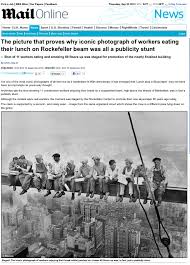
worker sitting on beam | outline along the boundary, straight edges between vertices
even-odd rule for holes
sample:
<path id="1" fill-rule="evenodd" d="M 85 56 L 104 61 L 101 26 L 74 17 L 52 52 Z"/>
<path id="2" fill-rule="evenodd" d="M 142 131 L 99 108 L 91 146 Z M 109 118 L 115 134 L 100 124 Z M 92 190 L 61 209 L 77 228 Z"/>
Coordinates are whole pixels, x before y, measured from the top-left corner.
<path id="1" fill-rule="evenodd" d="M 97 182 L 98 180 L 99 187 L 100 199 L 101 199 L 105 198 L 106 200 L 109 194 L 108 189 L 108 184 L 107 184 L 105 175 L 106 173 L 106 165 L 102 162 L 100 161 L 100 157 L 96 155 L 97 156 L 93 156 L 92 158 L 94 162 L 94 164 L 92 168 L 92 173 L 91 173 L 93 177 Z"/>
<path id="2" fill-rule="evenodd" d="M 30 187 L 32 178 L 33 178 L 32 162 L 26 159 L 24 155 L 21 155 L 19 158 L 18 165 L 17 163 L 17 168 L 20 172 L 19 175 L 19 179 L 21 183 L 22 187 L 22 191 L 21 191 L 20 195 L 22 195 L 27 192 L 27 191 Z"/>
<path id="3" fill-rule="evenodd" d="M 120 185 L 120 194 L 121 192 L 124 196 L 125 188 L 127 185 L 129 188 L 129 198 L 130 196 L 129 202 L 132 202 L 134 199 L 133 191 L 134 179 L 135 170 L 132 166 L 133 162 L 131 159 L 127 158 L 125 160 L 125 167 L 123 169 L 122 174 L 125 179 L 126 179 L 126 184 L 124 181 L 122 185 Z"/>
<path id="4" fill-rule="evenodd" d="M 134 179 L 134 185 L 133 189 L 134 197 L 134 201 L 136 201 L 139 197 L 139 193 L 137 187 L 137 185 L 143 185 L 144 190 L 143 195 L 144 201 L 143 199 L 143 204 L 147 204 L 148 192 L 149 188 L 148 190 L 147 180 L 146 175 L 147 177 L 147 170 L 149 169 L 145 168 L 142 164 L 140 166 L 139 164 L 135 170 Z"/>
<path id="5" fill-rule="evenodd" d="M 17 167 L 19 160 L 19 158 L 17 157 L 13 157 L 12 161 L 9 164 L 9 172 L 8 177 L 10 182 L 10 186 L 13 186 L 13 191 L 17 190 L 16 189 L 16 183 L 18 179 L 19 171 L 20 171 Z"/>
<path id="6" fill-rule="evenodd" d="M 65 174 L 63 180 L 63 185 L 68 184 L 69 182 L 72 194 L 71 199 L 72 200 L 76 199 L 75 198 L 75 191 L 78 191 L 78 195 L 80 196 L 82 191 L 81 190 L 81 185 L 76 182 L 75 181 L 76 177 L 77 179 L 78 170 L 77 170 L 73 160 L 69 160 L 67 163 L 67 164 L 64 171 L 65 171 Z"/>
<path id="7" fill-rule="evenodd" d="M 151 202 L 149 203 L 153 204 L 153 201 L 152 196 L 150 193 L 152 192 L 154 196 L 154 192 L 157 191 L 158 197 L 158 204 L 156 205 L 160 206 L 162 201 L 162 198 L 165 192 L 165 190 L 167 186 L 167 179 L 166 170 L 162 164 L 161 163 L 161 158 L 157 157 L 156 157 L 151 161 L 155 164 L 154 165 L 151 169 L 148 176 L 149 177 L 150 189 L 149 196 L 151 196 Z"/>
<path id="8" fill-rule="evenodd" d="M 45 197 L 51 194 L 51 189 L 54 189 L 56 192 L 53 198 L 58 198 L 64 195 L 65 195 L 63 182 L 64 174 L 64 168 L 63 164 L 60 159 L 60 154 L 56 153 L 52 155 L 53 159 L 53 162 L 48 164 L 48 169 L 47 176 L 48 176 L 46 188 L 47 188 L 47 193 L 43 196 Z"/>
<path id="9" fill-rule="evenodd" d="M 108 184 L 108 190 L 110 194 L 110 184 L 114 184 L 114 185 L 116 189 L 116 202 L 121 201 L 123 200 L 123 196 L 121 195 L 120 197 L 120 183 L 118 183 L 119 169 L 117 168 L 116 161 L 114 160 L 110 160 L 109 163 L 109 165 L 106 170 L 106 180 Z"/>
<path id="10" fill-rule="evenodd" d="M 94 198 L 95 188 L 95 181 L 91 173 L 92 169 L 88 164 L 88 159 L 83 159 L 81 162 L 82 165 L 79 168 L 78 175 L 79 181 L 82 177 L 83 178 L 87 185 L 86 192 L 86 197 Z M 80 188 L 81 192 L 82 190 L 82 184 L 80 181 L 78 184 Z M 75 181 L 76 183 L 76 180 Z"/>
<path id="11" fill-rule="evenodd" d="M 35 160 L 33 167 L 34 178 L 33 179 L 34 185 L 40 193 L 41 189 L 45 189 L 47 184 L 47 168 L 43 160 L 43 158 L 41 154 L 38 154 L 34 156 L 36 161 Z"/>

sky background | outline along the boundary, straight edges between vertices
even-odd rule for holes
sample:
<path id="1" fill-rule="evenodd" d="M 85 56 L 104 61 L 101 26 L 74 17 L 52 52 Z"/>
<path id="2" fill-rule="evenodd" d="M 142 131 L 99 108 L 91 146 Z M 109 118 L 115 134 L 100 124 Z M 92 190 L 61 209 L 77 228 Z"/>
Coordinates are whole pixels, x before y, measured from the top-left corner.
<path id="1" fill-rule="evenodd" d="M 124 158 L 129 157 L 134 161 L 134 166 L 139 164 L 140 162 L 129 121 L 127 112 L 2 112 L 2 172 L 8 172 L 8 164 L 14 156 L 19 156 L 23 154 L 30 160 L 34 161 L 34 154 L 41 153 L 46 161 L 51 161 L 53 153 L 58 152 L 61 154 L 61 158 L 65 163 L 72 158 L 78 167 L 82 158 L 88 158 L 90 164 L 92 163 L 91 157 L 96 154 L 100 155 L 103 161 L 107 164 L 110 159 L 115 159 L 119 167 L 124 167 Z M 131 114 L 145 163 L 148 168 L 152 166 L 152 158 L 159 155 L 163 160 L 163 164 L 167 167 L 169 178 L 169 185 L 174 186 L 187 187 L 187 117 L 185 112 L 132 112 Z"/>

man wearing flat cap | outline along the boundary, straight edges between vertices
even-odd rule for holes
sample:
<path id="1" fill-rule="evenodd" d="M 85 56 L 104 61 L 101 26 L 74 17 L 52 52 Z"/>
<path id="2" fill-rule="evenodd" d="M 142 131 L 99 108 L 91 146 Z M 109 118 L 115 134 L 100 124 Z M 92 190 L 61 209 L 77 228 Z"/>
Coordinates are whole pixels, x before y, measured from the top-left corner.
<path id="1" fill-rule="evenodd" d="M 12 161 L 9 164 L 9 173 L 8 177 L 10 182 L 10 186 L 14 186 L 13 187 L 14 192 L 16 189 L 16 184 L 18 177 L 19 173 L 19 169 L 17 167 L 19 159 L 18 157 L 13 157 Z"/>
<path id="2" fill-rule="evenodd" d="M 72 194 L 71 199 L 72 200 L 76 199 L 75 198 L 75 191 L 78 191 L 78 195 L 81 195 L 81 186 L 80 184 L 75 182 L 75 180 L 77 172 L 76 167 L 73 160 L 69 160 L 67 163 L 66 167 L 65 168 L 65 173 L 63 181 L 64 185 L 65 183 L 68 184 L 69 182 Z"/>
<path id="3" fill-rule="evenodd" d="M 98 156 L 93 156 L 92 158 L 94 162 L 94 164 L 92 168 L 92 172 L 91 174 L 95 180 L 97 180 L 99 184 L 100 199 L 102 199 L 104 196 L 106 200 L 109 194 L 108 189 L 108 185 L 105 174 L 106 174 L 106 165 L 102 162 L 100 161 L 100 157 Z"/>
<path id="4" fill-rule="evenodd" d="M 93 198 L 94 197 L 95 189 L 95 181 L 93 177 L 90 173 L 91 173 L 92 169 L 88 164 L 88 160 L 87 159 L 83 159 L 81 162 L 82 165 L 80 167 L 78 173 L 78 177 L 83 177 L 84 179 L 84 183 L 85 181 L 87 185 L 86 196 L 87 197 Z"/>
<path id="5" fill-rule="evenodd" d="M 35 160 L 33 168 L 34 178 L 34 184 L 38 191 L 40 192 L 41 190 L 46 188 L 47 178 L 47 168 L 43 160 L 43 158 L 41 154 L 37 154 L 36 156 L 35 154 Z"/>
<path id="6" fill-rule="evenodd" d="M 48 166 L 48 170 L 47 174 L 48 178 L 47 180 L 47 184 L 46 189 L 47 187 L 47 193 L 44 195 L 45 197 L 51 194 L 51 189 L 55 188 L 54 189 L 56 192 L 53 198 L 58 198 L 65 194 L 64 189 L 63 181 L 64 175 L 64 166 L 60 159 L 60 154 L 58 153 L 56 153 L 52 155 L 53 159 L 53 162 L 49 163 Z"/>
<path id="7" fill-rule="evenodd" d="M 151 161 L 155 164 L 154 165 L 151 169 L 148 175 L 150 182 L 150 187 L 153 194 L 157 189 L 158 199 L 158 206 L 160 206 L 162 201 L 162 198 L 166 188 L 167 184 L 167 177 L 166 170 L 162 164 L 161 163 L 161 158 L 157 157 L 156 157 Z M 150 203 L 153 204 L 153 200 L 152 199 Z"/>
<path id="8" fill-rule="evenodd" d="M 32 162 L 26 159 L 24 155 L 21 155 L 19 158 L 18 164 L 17 165 L 17 169 L 20 171 L 19 178 L 20 181 L 22 186 L 22 190 L 20 194 L 21 195 L 22 195 L 27 192 L 27 191 L 30 187 L 32 178 L 33 177 Z"/>

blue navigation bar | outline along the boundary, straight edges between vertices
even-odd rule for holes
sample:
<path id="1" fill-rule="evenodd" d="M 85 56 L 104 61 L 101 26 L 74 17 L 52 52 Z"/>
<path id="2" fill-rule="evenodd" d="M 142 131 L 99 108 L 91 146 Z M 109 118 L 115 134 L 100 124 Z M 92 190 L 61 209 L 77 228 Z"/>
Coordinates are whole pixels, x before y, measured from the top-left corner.
<path id="1" fill-rule="evenodd" d="M 2 30 L 1 32 L 1 36 L 4 37 L 184 37 L 188 36 L 186 30 L 178 30 L 156 31 L 158 30 L 152 31 L 133 31 L 135 30 L 129 31 L 106 31 L 94 30 L 90 31 L 86 30 L 68 30 L 64 31 L 56 30 L 57 31 L 51 30 L 40 30 L 40 29 L 39 25 L 30 25 L 29 29 L 28 31 L 18 30 Z"/>

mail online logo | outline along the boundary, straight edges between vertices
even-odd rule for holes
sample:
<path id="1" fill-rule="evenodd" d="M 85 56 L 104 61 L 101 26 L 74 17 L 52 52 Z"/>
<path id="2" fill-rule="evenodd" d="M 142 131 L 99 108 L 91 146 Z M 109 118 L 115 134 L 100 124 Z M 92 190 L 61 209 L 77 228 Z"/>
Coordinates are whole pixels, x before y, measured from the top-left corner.
<path id="1" fill-rule="evenodd" d="M 175 10 L 176 11 L 171 11 L 160 9 L 155 9 L 154 12 L 154 18 L 157 19 L 183 19 L 184 17 L 184 12 L 180 10 L 181 11 Z"/>
<path id="2" fill-rule="evenodd" d="M 29 8 L 24 11 L 18 11 L 13 8 L 9 9 L 2 9 L 2 18 L 5 19 L 36 19 L 34 18 L 41 19 L 64 19 L 68 18 L 68 11 L 64 10 L 56 10 L 52 9 L 44 11 L 43 9 L 36 9 L 38 10 L 33 9 L 29 9 Z"/>

